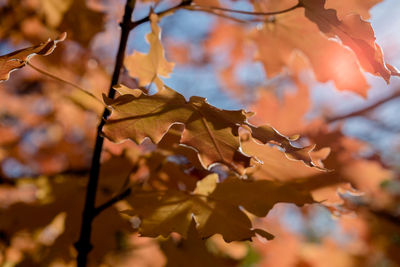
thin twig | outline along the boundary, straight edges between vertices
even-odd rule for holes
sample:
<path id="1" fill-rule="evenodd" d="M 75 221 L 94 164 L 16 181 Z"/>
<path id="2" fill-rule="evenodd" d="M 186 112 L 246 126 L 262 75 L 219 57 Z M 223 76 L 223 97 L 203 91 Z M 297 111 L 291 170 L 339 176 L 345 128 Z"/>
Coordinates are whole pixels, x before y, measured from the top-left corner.
<path id="1" fill-rule="evenodd" d="M 184 0 L 179 4 L 173 7 L 167 9 L 163 11 L 157 12 L 155 14 L 160 17 L 174 11 L 187 6 L 190 6 L 192 2 L 192 0 Z M 132 29 L 140 25 L 149 21 L 150 21 L 150 16 L 148 16 L 146 17 L 136 21 L 130 22 L 129 28 Z"/>
<path id="2" fill-rule="evenodd" d="M 374 215 L 378 217 L 379 218 L 383 219 L 396 225 L 400 225 L 400 217 L 393 214 L 385 210 L 381 210 L 375 209 L 370 208 L 369 211 L 370 212 Z"/>
<path id="3" fill-rule="evenodd" d="M 328 123 L 332 123 L 336 121 L 341 120 L 347 119 L 353 117 L 360 116 L 367 113 L 384 104 L 396 98 L 400 97 L 400 90 L 398 90 L 387 96 L 371 104 L 353 111 L 346 114 L 335 116 L 329 117 L 324 120 Z"/>
<path id="4" fill-rule="evenodd" d="M 188 7 L 184 7 L 184 9 L 194 11 L 204 12 L 212 14 L 223 18 L 232 20 L 239 23 L 244 23 L 255 22 L 252 20 L 245 20 L 239 19 L 235 17 L 230 16 L 211 9 L 198 8 L 194 8 L 194 6 L 186 6 Z M 262 22 L 262 20 L 257 20 L 257 22 Z"/>
<path id="5" fill-rule="evenodd" d="M 77 89 L 82 92 L 94 99 L 100 103 L 104 106 L 104 103 L 100 100 L 94 95 L 88 91 L 77 85 L 71 82 L 65 80 L 61 78 L 43 70 L 35 66 L 31 63 L 28 61 L 26 61 L 26 64 L 33 69 L 38 72 L 53 79 L 66 84 Z"/>
<path id="6" fill-rule="evenodd" d="M 269 16 L 281 14 L 289 12 L 301 7 L 302 7 L 302 5 L 299 1 L 296 5 L 286 9 L 278 11 L 268 12 L 259 12 L 247 11 L 237 10 L 226 8 L 213 6 L 193 5 L 192 6 L 192 7 L 197 8 L 209 9 L 222 11 L 225 12 L 235 13 L 248 15 L 257 16 Z"/>
<path id="7" fill-rule="evenodd" d="M 130 195 L 131 191 L 131 188 L 127 188 L 127 189 L 112 198 L 103 204 L 95 208 L 93 216 L 96 216 L 100 214 L 101 212 L 110 207 L 119 201 L 124 199 L 125 198 Z"/>
<path id="8" fill-rule="evenodd" d="M 82 218 L 81 230 L 79 240 L 75 243 L 75 247 L 78 251 L 77 264 L 78 267 L 85 267 L 87 263 L 87 257 L 92 248 L 91 241 L 92 223 L 95 216 L 95 203 L 99 179 L 100 165 L 100 160 L 104 139 L 101 133 L 106 120 L 110 115 L 110 111 L 106 108 L 105 108 L 101 119 L 97 129 L 96 143 L 94 148 L 89 179 L 87 187 L 85 202 Z M 115 96 L 116 92 L 112 87 L 118 84 L 121 70 L 124 61 L 126 48 L 129 35 L 132 28 L 130 27 L 132 14 L 137 0 L 126 0 L 124 16 L 121 25 L 121 36 L 113 74 L 109 89 L 108 96 L 111 100 Z"/>
<path id="9" fill-rule="evenodd" d="M 174 11 L 182 8 L 188 10 L 205 12 L 225 18 L 233 20 L 240 23 L 256 22 L 260 22 L 263 20 L 243 20 L 233 17 L 220 13 L 214 11 L 229 12 L 257 16 L 269 16 L 281 14 L 294 10 L 303 6 L 300 2 L 294 6 L 283 10 L 270 12 L 255 12 L 236 10 L 225 8 L 210 6 L 192 5 L 192 0 L 185 0 L 176 6 L 172 7 L 160 12 L 154 13 L 160 17 Z M 132 29 L 146 22 L 150 21 L 150 17 L 148 16 L 141 19 L 130 23 L 130 28 Z"/>

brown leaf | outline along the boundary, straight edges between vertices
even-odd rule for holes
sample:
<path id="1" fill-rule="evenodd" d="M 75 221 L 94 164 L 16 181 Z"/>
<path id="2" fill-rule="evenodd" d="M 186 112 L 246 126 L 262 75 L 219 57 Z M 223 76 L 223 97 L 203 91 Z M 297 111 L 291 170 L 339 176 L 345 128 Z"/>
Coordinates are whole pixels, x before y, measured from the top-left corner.
<path id="1" fill-rule="evenodd" d="M 139 90 L 131 90 L 131 95 L 125 86 L 115 88 L 123 95 L 114 100 L 105 98 L 105 102 L 112 109 L 112 113 L 103 130 L 105 136 L 115 142 L 120 142 L 128 138 L 140 144 L 147 136 L 157 145 L 173 124 L 184 124 L 185 128 L 181 136 L 180 143 L 193 148 L 199 153 L 200 160 L 205 168 L 209 168 L 212 164 L 221 163 L 243 175 L 245 168 L 250 167 L 250 157 L 240 152 L 239 127 L 241 126 L 249 130 L 253 137 L 264 143 L 272 142 L 280 146 L 293 157 L 301 160 L 313 167 L 312 158 L 307 158 L 307 154 L 300 154 L 303 148 L 297 148 L 291 145 L 290 139 L 280 134 L 270 126 L 256 127 L 247 123 L 247 118 L 253 114 L 241 110 L 229 111 L 216 108 L 208 104 L 204 98 L 194 96 L 188 101 L 180 94 L 166 87 L 154 95 L 147 95 Z"/>
<path id="2" fill-rule="evenodd" d="M 252 122 L 263 123 L 267 122 L 272 125 L 282 133 L 289 136 L 300 133 L 304 130 L 307 123 L 304 117 L 311 107 L 311 102 L 307 86 L 297 82 L 297 91 L 294 93 L 285 91 L 282 99 L 278 99 L 274 91 L 270 88 L 260 89 L 258 93 L 258 100 L 249 108 L 257 113 L 249 120 Z"/>
<path id="3" fill-rule="evenodd" d="M 66 37 L 66 33 L 64 33 L 57 39 L 53 40 L 49 39 L 47 42 L 31 47 L 19 50 L 6 55 L 0 56 L 0 82 L 8 80 L 11 72 L 17 69 L 21 68 L 25 66 L 27 61 L 34 56 L 38 55 L 47 56 L 53 52 L 58 42 L 64 41 Z"/>
<path id="4" fill-rule="evenodd" d="M 180 142 L 197 150 L 199 153 L 202 164 L 206 168 L 215 163 L 223 163 L 242 173 L 246 167 L 250 165 L 250 158 L 239 151 L 240 145 L 238 131 L 239 127 L 238 124 L 246 120 L 246 114 L 243 110 L 234 111 L 220 110 L 208 104 L 204 98 L 197 97 L 193 97 L 188 101 L 181 95 L 169 88 L 166 87 L 154 95 L 147 95 L 138 90 L 134 91 L 133 94 L 125 94 L 118 98 L 114 101 L 106 100 L 113 111 L 104 128 L 104 135 L 114 142 L 119 142 L 128 138 L 133 140 L 137 143 L 141 143 L 148 136 L 153 143 L 157 144 L 162 138 L 173 124 L 184 124 L 185 126 Z"/>
<path id="5" fill-rule="evenodd" d="M 161 90 L 163 86 L 163 83 L 159 76 L 165 77 L 167 78 L 172 71 L 175 63 L 168 62 L 165 58 L 164 54 L 164 50 L 160 39 L 161 37 L 161 30 L 157 23 L 158 23 L 158 16 L 152 12 L 150 15 L 151 26 L 152 32 L 147 35 L 147 40 L 150 46 L 150 49 L 148 53 L 141 53 L 136 51 L 125 59 L 125 67 L 128 69 L 130 77 L 131 76 L 139 79 L 139 86 L 146 86 L 154 82 L 159 90 Z"/>
<path id="6" fill-rule="evenodd" d="M 59 0 L 40 0 L 40 7 L 43 13 L 45 18 L 48 25 L 55 28 L 59 26 L 62 21 L 63 18 L 65 13 L 70 7 L 73 2 L 73 0 L 58 1 Z"/>
<path id="7" fill-rule="evenodd" d="M 384 61 L 381 48 L 376 44 L 375 39 L 374 32 L 370 24 L 362 19 L 359 14 L 351 14 L 345 17 L 341 20 L 339 19 L 335 10 L 331 9 L 325 9 L 324 5 L 326 0 L 300 0 L 300 3 L 305 7 L 305 16 L 313 22 L 317 24 L 321 32 L 331 38 L 339 38 L 344 45 L 352 49 L 356 55 L 363 69 L 375 75 L 380 75 L 388 84 L 391 74 Z"/>
<path id="8" fill-rule="evenodd" d="M 362 95 L 366 95 L 366 92 L 369 87 L 360 69 L 358 61 L 353 52 L 342 46 L 339 42 L 326 38 L 312 22 L 304 16 L 304 10 L 298 9 L 289 13 L 277 16 L 273 22 L 269 22 L 251 32 L 251 37 L 256 43 L 258 52 L 257 57 L 263 64 L 267 75 L 271 77 L 279 74 L 288 66 L 290 66 L 295 58 L 295 53 L 300 53 L 306 57 L 318 81 L 325 82 L 333 80 L 338 90 L 349 90 Z"/>
<path id="9" fill-rule="evenodd" d="M 364 19 L 369 19 L 370 15 L 369 10 L 374 6 L 383 1 L 384 0 L 326 0 L 325 8 L 330 9 L 334 9 L 337 11 L 337 15 L 340 20 L 341 20 L 347 15 L 354 13 L 358 14 Z"/>
<path id="10" fill-rule="evenodd" d="M 211 267 L 230 266 L 221 259 L 218 258 L 209 251 L 206 246 L 205 241 L 201 238 L 197 232 L 196 227 L 196 222 L 192 219 L 188 232 L 186 239 L 182 239 L 176 242 L 171 238 L 165 241 L 160 243 L 161 248 L 167 258 L 167 262 L 166 267 L 186 266 L 189 261 L 192 267 L 202 267 L 207 266 Z"/>
<path id="11" fill-rule="evenodd" d="M 97 10 L 91 8 L 87 6 L 87 1 L 79 0 L 73 0 L 73 2 L 65 13 L 61 22 L 61 23 L 57 29 L 61 31 L 67 31 L 70 36 L 72 40 L 79 42 L 83 47 L 88 47 L 93 37 L 104 29 L 105 14 Z"/>
<path id="12" fill-rule="evenodd" d="M 310 195 L 294 187 L 269 181 L 245 181 L 232 176 L 219 184 L 217 174 L 212 174 L 197 183 L 197 187 L 192 193 L 174 190 L 162 191 L 148 191 L 137 188 L 128 199 L 133 208 L 131 215 L 136 214 L 141 218 L 140 233 L 144 235 L 153 237 L 161 235 L 166 236 L 173 232 L 177 232 L 186 237 L 188 233 L 192 219 L 196 220 L 198 233 L 203 239 L 219 232 L 227 242 L 238 240 L 246 240 L 252 238 L 256 233 L 270 239 L 272 235 L 260 229 L 253 229 L 250 219 L 239 207 L 241 207 L 258 216 L 265 216 L 274 205 L 279 202 L 288 202 L 300 205 L 313 202 Z"/>
<path id="13" fill-rule="evenodd" d="M 82 212 L 81 207 L 83 207 L 87 181 L 83 179 L 75 177 L 59 177 L 54 180 L 43 178 L 37 183 L 42 184 L 42 194 L 49 194 L 47 198 L 38 200 L 33 203 L 18 203 L 11 206 L 7 209 L 0 209 L 0 231 L 4 231 L 11 236 L 21 231 L 27 231 L 34 233 L 50 224 L 62 211 L 65 215 L 65 228 L 52 242 L 48 241 L 44 243 L 41 252 L 41 257 L 35 259 L 40 261 L 41 265 L 49 266 L 51 262 L 58 260 L 70 261 L 74 260 L 73 245 L 78 239 L 80 230 Z M 93 232 L 92 240 L 96 245 L 94 249 L 89 255 L 89 262 L 95 265 L 99 264 L 104 256 L 109 252 L 118 248 L 118 241 L 115 237 L 117 233 L 126 232 L 131 230 L 130 224 L 120 216 L 119 212 L 113 208 L 109 208 L 99 215 L 94 222 L 92 230 Z M 105 185 L 100 185 L 101 190 L 99 195 L 102 201 L 109 198 L 109 194 L 103 194 Z M 43 243 L 43 237 L 38 236 L 38 242 Z M 47 236 L 55 235 L 55 233 L 47 233 Z M 38 266 L 39 262 L 35 262 L 34 266 Z M 111 179 L 116 177 L 111 176 L 106 178 Z"/>

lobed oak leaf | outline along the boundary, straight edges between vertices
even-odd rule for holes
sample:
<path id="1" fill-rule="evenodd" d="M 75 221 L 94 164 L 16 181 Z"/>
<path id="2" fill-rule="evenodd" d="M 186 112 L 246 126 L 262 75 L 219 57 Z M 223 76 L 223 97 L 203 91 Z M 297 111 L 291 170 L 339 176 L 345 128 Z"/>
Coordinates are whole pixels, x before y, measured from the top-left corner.
<path id="1" fill-rule="evenodd" d="M 64 177 L 60 175 L 55 179 L 51 180 L 43 177 L 41 183 L 45 182 L 46 186 L 42 186 L 41 191 L 42 198 L 32 203 L 17 203 L 12 205 L 6 209 L 0 208 L 0 230 L 7 233 L 12 236 L 19 232 L 24 231 L 34 234 L 36 241 L 43 245 L 33 252 L 40 254 L 40 257 L 31 257 L 35 262 L 28 266 L 36 266 L 40 265 L 51 266 L 53 262 L 62 260 L 66 262 L 74 260 L 76 256 L 72 248 L 79 236 L 82 212 L 78 207 L 82 207 L 84 203 L 86 181 L 80 177 L 76 177 L 72 176 Z M 119 246 L 118 241 L 115 236 L 119 233 L 132 231 L 129 223 L 121 217 L 118 211 L 114 207 L 106 210 L 97 217 L 92 227 L 93 235 L 92 240 L 98 244 L 89 255 L 89 262 L 97 267 L 109 251 L 117 250 Z M 45 231 L 60 213 L 65 213 L 63 221 L 64 229 L 60 229 L 55 233 L 53 229 Z M 101 203 L 109 199 L 112 191 L 101 180 L 99 194 Z M 103 177 L 114 181 L 117 185 L 122 182 L 116 179 L 119 175 L 114 171 L 114 175 Z M 40 229 L 44 229 L 41 236 L 36 234 Z M 43 198 L 44 193 L 48 193 L 47 197 Z M 123 168 L 122 173 L 127 173 Z M 110 162 L 113 166 L 116 162 Z M 110 180 L 106 183 L 110 184 Z"/>
<path id="2" fill-rule="evenodd" d="M 300 136 L 296 135 L 292 137 L 287 137 L 281 134 L 271 126 L 267 125 L 256 127 L 248 124 L 252 137 L 257 140 L 264 144 L 271 143 L 279 146 L 284 151 L 287 158 L 293 160 L 301 161 L 307 165 L 325 171 L 329 171 L 324 168 L 322 161 L 324 159 L 329 155 L 329 149 L 324 151 L 323 153 L 316 153 L 314 150 L 316 145 L 312 145 L 305 147 L 298 147 L 294 146 L 291 142 L 297 140 Z"/>
<path id="3" fill-rule="evenodd" d="M 166 87 L 154 95 L 147 95 L 138 90 L 134 91 L 133 94 L 125 94 L 114 100 L 104 99 L 113 111 L 103 130 L 105 136 L 116 143 L 128 138 L 140 144 L 147 136 L 157 145 L 173 124 L 184 124 L 185 128 L 179 142 L 195 149 L 199 153 L 199 157 L 204 167 L 208 168 L 215 163 L 223 163 L 242 174 L 250 164 L 250 157 L 239 152 L 240 144 L 238 130 L 240 124 L 246 120 L 246 113 L 241 110 L 234 111 L 220 110 L 208 104 L 204 98 L 193 97 L 187 102 L 182 95 Z"/>
<path id="4" fill-rule="evenodd" d="M 160 243 L 160 247 L 167 258 L 167 262 L 166 267 L 185 266 L 189 261 L 192 267 L 202 267 L 207 266 L 211 267 L 213 266 L 217 267 L 226 266 L 232 266 L 226 262 L 221 258 L 219 258 L 208 250 L 206 246 L 205 240 L 201 239 L 197 231 L 196 226 L 196 222 L 192 219 L 188 232 L 186 239 L 182 239 L 176 242 L 171 238 L 165 241 Z"/>
<path id="5" fill-rule="evenodd" d="M 353 13 L 358 14 L 364 19 L 369 19 L 370 15 L 369 10 L 374 6 L 383 1 L 384 0 L 326 0 L 325 7 L 328 9 L 334 9 L 337 11 L 337 15 L 340 20 L 344 18 L 345 16 Z"/>
<path id="6" fill-rule="evenodd" d="M 193 96 L 187 102 L 182 95 L 167 87 L 153 95 L 148 95 L 137 89 L 130 92 L 126 87 L 120 86 L 116 88 L 122 95 L 114 100 L 104 97 L 104 101 L 110 108 L 112 112 L 103 129 L 103 134 L 112 141 L 119 142 L 129 138 L 137 143 L 142 143 L 147 136 L 154 144 L 158 144 L 173 124 L 184 124 L 184 129 L 180 138 L 180 143 L 196 150 L 203 167 L 209 168 L 216 163 L 222 163 L 241 174 L 249 167 L 251 157 L 244 154 L 241 150 L 239 135 L 239 128 L 242 127 L 250 131 L 253 137 L 264 143 L 273 143 L 282 147 L 289 156 L 303 161 L 308 165 L 322 167 L 317 164 L 308 156 L 309 148 L 304 149 L 295 147 L 291 144 L 291 139 L 282 135 L 270 126 L 255 127 L 247 122 L 247 118 L 253 114 L 242 110 L 227 111 L 219 109 L 208 104 L 204 98 Z"/>
<path id="7" fill-rule="evenodd" d="M 88 1 L 78 0 L 73 0 L 63 15 L 63 18 L 57 29 L 61 31 L 68 31 L 69 34 L 72 40 L 79 42 L 83 47 L 88 47 L 93 38 L 100 32 L 104 30 L 104 24 L 106 15 L 97 8 L 90 7 Z"/>
<path id="8" fill-rule="evenodd" d="M 267 180 L 285 182 L 289 182 L 308 177 L 326 174 L 326 172 L 322 172 L 317 169 L 308 167 L 298 161 L 286 160 L 287 158 L 283 152 L 271 146 L 259 144 L 251 140 L 243 142 L 242 146 L 244 151 L 254 156 L 264 164 L 258 164 L 247 173 L 258 180 Z"/>
<path id="9" fill-rule="evenodd" d="M 374 32 L 370 24 L 362 19 L 359 14 L 349 14 L 340 20 L 337 15 L 336 11 L 332 9 L 327 9 L 324 7 L 326 0 L 300 0 L 301 5 L 305 8 L 305 16 L 319 27 L 320 31 L 324 33 L 327 37 L 334 38 L 339 38 L 343 44 L 351 49 L 356 55 L 363 69 L 368 72 L 383 77 L 388 84 L 391 76 L 391 72 L 386 65 L 383 58 L 383 54 L 381 48 L 376 44 L 375 39 Z"/>
<path id="10" fill-rule="evenodd" d="M 150 46 L 150 51 L 146 54 L 135 51 L 132 55 L 127 56 L 124 63 L 128 71 L 130 76 L 138 78 L 140 86 L 145 86 L 150 84 L 154 82 L 159 90 L 161 90 L 163 86 L 163 83 L 159 76 L 165 77 L 167 78 L 172 71 L 175 63 L 168 62 L 164 55 L 164 49 L 160 40 L 161 36 L 161 30 L 157 23 L 158 23 L 158 17 L 155 13 L 151 13 L 150 18 L 151 28 L 152 32 L 148 34 L 146 38 Z"/>
<path id="11" fill-rule="evenodd" d="M 275 127 L 284 135 L 289 136 L 303 132 L 307 124 L 305 117 L 311 106 L 311 102 L 307 86 L 296 80 L 297 90 L 295 93 L 285 91 L 281 99 L 276 96 L 273 88 L 266 88 L 259 89 L 258 94 L 257 101 L 254 102 L 250 108 L 251 110 L 255 111 L 256 115 L 250 118 L 250 122 L 259 123 L 263 123 L 267 122 Z"/>
<path id="12" fill-rule="evenodd" d="M 34 56 L 38 55 L 47 56 L 53 52 L 58 42 L 64 41 L 66 37 L 66 33 L 65 32 L 56 39 L 52 40 L 50 39 L 44 43 L 34 46 L 16 51 L 6 55 L 0 56 L 0 82 L 8 80 L 11 72 L 17 69 L 21 68 L 25 66 L 27 61 L 28 61 Z"/>
<path id="13" fill-rule="evenodd" d="M 59 26 L 63 18 L 65 13 L 70 7 L 73 1 L 74 0 L 66 0 L 62 1 L 54 0 L 40 0 L 40 7 L 42 11 L 46 21 L 48 25 L 55 28 Z"/>
<path id="14" fill-rule="evenodd" d="M 267 23 L 251 32 L 251 37 L 257 47 L 257 59 L 261 61 L 268 76 L 272 77 L 282 72 L 287 66 L 291 66 L 297 52 L 304 55 L 313 71 L 317 80 L 321 82 L 334 81 L 338 90 L 349 90 L 365 96 L 366 92 L 369 87 L 364 76 L 361 71 L 356 57 L 353 52 L 343 46 L 337 41 L 325 37 L 320 31 L 317 26 L 304 16 L 304 10 L 298 9 L 276 17 L 274 21 Z"/>
<path id="15" fill-rule="evenodd" d="M 196 189 L 192 192 L 187 192 L 174 190 L 162 191 L 148 191 L 138 188 L 133 190 L 133 194 L 127 199 L 133 209 L 126 214 L 137 215 L 142 219 L 139 231 L 142 235 L 153 237 L 161 235 L 166 236 L 174 231 L 186 237 L 188 233 L 192 219 L 196 221 L 196 227 L 200 237 L 206 238 L 219 232 L 227 242 L 250 239 L 257 233 L 270 240 L 273 236 L 261 229 L 253 229 L 252 224 L 248 216 L 242 211 L 241 207 L 258 216 L 265 216 L 274 205 L 279 202 L 288 202 L 302 205 L 313 202 L 311 196 L 307 193 L 298 189 L 294 186 L 287 185 L 270 181 L 257 181 L 241 180 L 231 176 L 219 184 L 217 174 L 212 174 L 197 183 Z"/>

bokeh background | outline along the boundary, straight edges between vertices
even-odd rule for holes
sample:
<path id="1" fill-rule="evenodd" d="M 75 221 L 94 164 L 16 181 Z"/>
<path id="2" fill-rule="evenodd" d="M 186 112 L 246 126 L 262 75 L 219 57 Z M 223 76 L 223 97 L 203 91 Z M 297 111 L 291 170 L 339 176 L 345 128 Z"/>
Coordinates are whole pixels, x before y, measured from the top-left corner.
<path id="1" fill-rule="evenodd" d="M 303 208 L 285 204 L 276 205 L 267 218 L 257 221 L 278 237 L 273 241 L 253 240 L 255 242 L 225 243 L 220 236 L 215 236 L 206 242 L 207 252 L 220 259 L 219 266 L 399 266 L 400 239 L 399 218 L 400 181 L 398 177 L 400 162 L 400 102 L 400 79 L 393 77 L 389 86 L 380 78 L 365 73 L 371 87 L 366 98 L 350 92 L 338 91 L 332 82 L 322 83 L 316 82 L 312 72 L 303 68 L 297 77 L 303 86 L 299 87 L 288 70 L 273 78 L 267 78 L 261 63 L 254 61 L 254 47 L 247 46 L 245 51 L 237 52 L 233 42 L 224 40 L 231 32 L 218 31 L 223 19 L 211 14 L 186 10 L 180 10 L 161 19 L 162 37 L 167 59 L 176 63 L 173 73 L 163 82 L 188 98 L 194 95 L 206 97 L 210 103 L 220 108 L 254 110 L 257 114 L 254 123 L 269 123 L 286 134 L 304 133 L 303 145 L 314 141 L 319 147 L 332 146 L 333 160 L 327 162 L 341 175 L 339 182 L 352 182 L 352 188 L 343 186 L 339 191 L 341 202 L 340 206 L 313 205 Z M 66 240 L 56 241 L 64 230 L 65 215 L 60 217 L 56 210 L 36 210 L 17 203 L 51 202 L 51 191 L 63 196 L 57 205 L 70 210 L 69 196 L 52 183 L 70 176 L 83 176 L 88 173 L 95 134 L 95 130 L 102 107 L 78 91 L 26 67 L 22 70 L 13 73 L 9 81 L 0 84 L 0 218 L 1 262 L 5 266 L 28 266 L 33 262 L 51 262 L 55 266 L 73 266 L 72 258 L 64 257 L 61 251 L 71 246 Z M 71 8 L 60 15 L 50 11 L 56 1 L 24 0 L 0 0 L 0 55 L 58 36 L 60 32 L 67 31 L 69 37 L 51 56 L 32 60 L 33 64 L 55 75 L 79 85 L 101 99 L 101 94 L 107 90 L 119 39 L 119 22 L 123 14 L 123 0 L 72 0 Z M 104 266 L 171 266 L 190 255 L 201 264 L 195 253 L 179 254 L 179 247 L 160 240 L 141 238 L 132 233 L 126 241 L 129 245 L 120 247 L 117 252 L 108 247 L 95 256 L 101 259 L 105 257 Z M 372 8 L 370 21 L 375 31 L 377 41 L 384 51 L 386 61 L 400 68 L 400 2 L 396 0 L 385 0 Z M 145 35 L 150 32 L 150 24 L 143 24 L 131 32 L 127 53 L 148 51 Z M 158 3 L 138 1 L 133 18 L 139 19 L 148 15 L 151 6 L 157 11 L 164 10 L 178 2 L 165 0 Z M 118 146 L 106 142 L 104 161 L 133 145 L 122 144 Z M 253 10 L 249 1 L 226 1 L 221 4 L 239 10 Z M 33 221 L 30 226 L 22 229 L 10 228 L 14 217 Z M 133 88 L 138 84 L 124 70 L 120 81 Z M 239 65 L 231 66 L 232 56 L 242 52 Z M 381 101 L 379 105 L 354 115 L 350 114 Z M 48 220 L 37 222 L 29 216 L 49 216 Z M 144 89 L 152 93 L 156 92 L 154 85 Z M 78 207 L 72 207 L 76 214 L 81 213 Z M 57 249 L 58 253 L 48 252 L 49 248 Z M 245 27 L 258 27 L 256 22 Z M 57 8 L 64 9 L 61 0 Z M 232 15 L 241 19 L 245 15 Z M 61 248 L 57 242 L 65 242 Z"/>

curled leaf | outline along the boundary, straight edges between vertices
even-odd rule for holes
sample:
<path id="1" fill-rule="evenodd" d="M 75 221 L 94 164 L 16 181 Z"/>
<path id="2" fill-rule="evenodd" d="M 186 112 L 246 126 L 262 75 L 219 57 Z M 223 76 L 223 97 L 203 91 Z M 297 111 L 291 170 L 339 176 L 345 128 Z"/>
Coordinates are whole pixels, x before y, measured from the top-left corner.
<path id="1" fill-rule="evenodd" d="M 129 214 L 136 214 L 141 218 L 140 233 L 145 236 L 155 237 L 160 235 L 167 236 L 173 232 L 177 232 L 187 237 L 193 217 L 196 222 L 196 227 L 200 237 L 204 238 L 219 233 L 227 242 L 239 240 L 248 240 L 257 233 L 268 239 L 272 239 L 272 235 L 260 229 L 254 229 L 248 216 L 240 207 L 260 217 L 265 216 L 277 202 L 289 202 L 298 205 L 313 203 L 311 196 L 306 192 L 299 190 L 294 186 L 277 183 L 270 181 L 251 181 L 230 177 L 219 184 L 217 174 L 212 174 L 198 182 L 195 190 L 191 193 L 176 190 L 160 191 L 147 191 L 143 189 L 136 189 L 128 200 L 134 209 Z"/>
<path id="2" fill-rule="evenodd" d="M 0 56 L 0 82 L 8 80 L 11 72 L 17 69 L 21 68 L 25 66 L 27 61 L 34 56 L 38 55 L 47 56 L 53 52 L 58 42 L 64 41 L 67 35 L 65 32 L 56 39 L 52 40 L 50 39 L 44 43 L 31 47 L 19 50 L 6 55 Z"/>
<path id="3" fill-rule="evenodd" d="M 336 10 L 324 8 L 326 0 L 300 0 L 300 2 L 305 9 L 305 16 L 316 24 L 323 33 L 329 37 L 334 38 L 339 38 L 344 45 L 352 49 L 356 55 L 361 65 L 364 70 L 375 75 L 380 75 L 387 82 L 389 82 L 391 73 L 384 61 L 382 51 L 375 41 L 376 39 L 371 24 L 365 21 L 357 14 L 350 14 L 339 20 Z"/>
<path id="4" fill-rule="evenodd" d="M 150 46 L 150 49 L 148 53 L 141 53 L 136 51 L 125 59 L 125 66 L 128 71 L 130 76 L 138 78 L 140 86 L 145 86 L 150 84 L 154 82 L 159 90 L 163 87 L 163 83 L 159 76 L 165 77 L 167 78 L 172 71 L 175 63 L 168 62 L 164 55 L 164 49 L 160 40 L 161 36 L 161 30 L 157 23 L 158 23 L 158 16 L 154 13 L 150 13 L 150 19 L 152 32 L 147 35 L 147 40 Z"/>
<path id="5" fill-rule="evenodd" d="M 253 137 L 264 143 L 273 143 L 283 148 L 285 152 L 290 154 L 292 158 L 300 159 L 310 166 L 316 166 L 307 152 L 302 154 L 303 148 L 297 148 L 291 145 L 291 139 L 282 135 L 270 126 L 255 127 L 246 121 L 253 114 L 242 110 L 222 110 L 208 104 L 204 98 L 194 96 L 188 101 L 180 94 L 170 88 L 166 87 L 154 95 L 148 95 L 139 90 L 129 90 L 125 87 L 120 86 L 116 88 L 122 95 L 114 100 L 104 97 L 105 102 L 110 108 L 112 112 L 103 129 L 103 134 L 112 141 L 119 142 L 129 138 L 139 144 L 147 137 L 157 145 L 173 124 L 183 124 L 184 128 L 179 142 L 196 150 L 203 167 L 209 168 L 216 163 L 224 164 L 240 174 L 244 174 L 246 168 L 250 166 L 250 157 L 242 152 L 239 135 L 239 128 L 243 127 L 251 132 Z"/>

